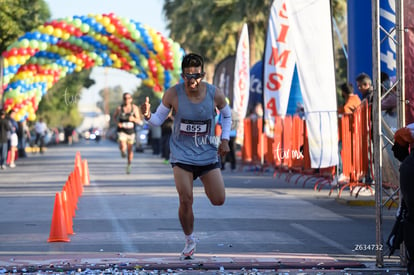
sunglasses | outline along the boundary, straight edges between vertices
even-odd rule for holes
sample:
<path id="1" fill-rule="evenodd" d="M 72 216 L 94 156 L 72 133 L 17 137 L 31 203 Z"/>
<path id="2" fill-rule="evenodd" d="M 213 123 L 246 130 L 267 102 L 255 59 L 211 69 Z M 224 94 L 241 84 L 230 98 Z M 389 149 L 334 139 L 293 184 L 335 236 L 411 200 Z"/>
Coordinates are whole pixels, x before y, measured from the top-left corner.
<path id="1" fill-rule="evenodd" d="M 189 80 L 194 79 L 198 79 L 204 77 L 205 73 L 196 73 L 192 74 L 188 73 L 184 73 L 183 75 L 185 79 Z"/>

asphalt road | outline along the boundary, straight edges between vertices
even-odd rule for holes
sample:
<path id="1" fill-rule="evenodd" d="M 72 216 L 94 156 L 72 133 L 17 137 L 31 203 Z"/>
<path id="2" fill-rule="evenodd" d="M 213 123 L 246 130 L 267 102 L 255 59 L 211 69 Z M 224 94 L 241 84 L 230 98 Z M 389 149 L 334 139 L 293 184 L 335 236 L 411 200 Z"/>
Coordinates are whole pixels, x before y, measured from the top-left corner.
<path id="1" fill-rule="evenodd" d="M 6 257 L 60 253 L 84 254 L 109 253 L 138 253 L 151 255 L 165 253 L 178 256 L 184 245 L 184 240 L 177 215 L 178 201 L 170 166 L 163 163 L 160 157 L 152 155 L 150 150 L 135 154 L 131 174 L 125 174 L 126 160 L 121 158 L 117 144 L 104 140 L 99 143 L 82 141 L 72 146 L 61 145 L 50 147 L 45 154 L 29 154 L 27 158 L 17 159 L 17 168 L 0 170 L 0 255 Z M 358 205 L 346 202 L 353 201 L 347 189 L 338 200 L 336 192 L 329 196 L 327 187 L 319 191 L 313 190 L 312 181 L 303 188 L 301 179 L 298 184 L 284 181 L 284 177 L 274 179 L 272 171 L 260 173 L 239 169 L 235 172 L 223 171 L 226 188 L 226 203 L 219 207 L 211 206 L 205 195 L 201 182 L 196 179 L 194 186 L 195 233 L 199 240 L 197 252 L 207 255 L 227 255 L 264 254 L 269 253 L 297 255 L 305 254 L 330 256 L 336 259 L 349 259 L 361 262 L 375 262 L 375 249 L 383 249 L 385 254 L 386 247 L 376 247 L 375 207 L 365 204 Z M 55 196 L 62 188 L 73 170 L 76 151 L 80 153 L 82 158 L 88 161 L 90 180 L 78 202 L 78 209 L 73 220 L 74 235 L 70 235 L 70 242 L 47 242 L 50 233 Z M 383 234 L 386 239 L 394 221 L 395 208 L 384 209 Z M 385 264 L 395 265 L 399 258 L 395 256 L 389 259 L 385 256 Z M 373 201 L 374 197 L 361 197 L 357 200 Z"/>

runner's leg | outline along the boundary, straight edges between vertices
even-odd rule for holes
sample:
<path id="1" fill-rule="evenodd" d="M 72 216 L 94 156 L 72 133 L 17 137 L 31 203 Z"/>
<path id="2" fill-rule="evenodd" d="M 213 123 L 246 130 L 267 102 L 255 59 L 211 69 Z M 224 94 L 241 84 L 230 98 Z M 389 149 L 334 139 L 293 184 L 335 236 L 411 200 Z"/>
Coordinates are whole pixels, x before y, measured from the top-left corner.
<path id="1" fill-rule="evenodd" d="M 212 204 L 216 206 L 219 206 L 225 203 L 225 195 L 224 180 L 223 180 L 221 172 L 219 168 L 216 168 L 211 170 L 207 173 L 200 177 L 201 180 L 204 186 L 204 189 L 207 196 Z"/>
<path id="2" fill-rule="evenodd" d="M 183 231 L 185 235 L 189 235 L 193 233 L 194 225 L 194 217 L 192 205 L 193 205 L 193 173 L 185 170 L 178 166 L 174 166 L 173 171 L 176 188 L 179 198 L 179 208 L 178 212 L 179 218 Z"/>

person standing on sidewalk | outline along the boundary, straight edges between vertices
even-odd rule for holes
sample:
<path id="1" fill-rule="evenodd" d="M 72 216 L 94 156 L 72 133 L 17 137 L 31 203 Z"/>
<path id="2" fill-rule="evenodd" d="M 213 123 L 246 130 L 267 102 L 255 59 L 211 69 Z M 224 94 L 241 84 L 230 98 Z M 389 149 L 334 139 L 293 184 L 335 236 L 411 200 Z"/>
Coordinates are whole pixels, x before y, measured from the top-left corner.
<path id="1" fill-rule="evenodd" d="M 36 136 L 35 140 L 35 144 L 39 146 L 40 150 L 40 153 L 43 153 L 44 149 L 44 140 L 47 133 L 47 125 L 44 121 L 43 118 L 39 118 L 39 121 L 36 122 L 34 127 L 35 129 Z"/>
<path id="2" fill-rule="evenodd" d="M 10 133 L 11 129 L 9 121 L 6 117 L 6 114 L 4 110 L 0 110 L 0 167 L 2 170 L 6 169 L 6 165 L 8 148 L 8 137 Z"/>
<path id="3" fill-rule="evenodd" d="M 17 153 L 18 143 L 18 137 L 17 133 L 18 129 L 18 123 L 17 123 L 14 118 L 15 112 L 12 108 L 9 113 L 9 123 L 11 124 L 10 145 L 9 149 L 10 151 L 10 158 L 9 167 L 11 168 L 15 168 L 16 166 L 15 162 Z"/>
<path id="4" fill-rule="evenodd" d="M 185 246 L 181 254 L 181 259 L 191 259 L 196 249 L 196 239 L 193 233 L 194 229 L 193 196 L 193 181 L 199 177 L 204 186 L 205 193 L 212 204 L 216 206 L 224 205 L 225 199 L 225 190 L 223 178 L 220 170 L 221 166 L 218 156 L 224 157 L 230 150 L 228 145 L 231 123 L 231 109 L 227 104 L 223 92 L 213 85 L 203 81 L 205 74 L 203 56 L 191 53 L 184 56 L 181 65 L 183 82 L 169 88 L 163 95 L 162 100 L 155 113 L 151 113 L 149 100 L 147 96 L 145 103 L 140 106 L 145 119 L 154 125 L 161 125 L 172 109 L 174 114 L 173 130 L 170 142 L 170 162 L 172 166 L 175 183 L 179 198 L 179 204 L 178 215 L 186 241 Z M 216 107 L 222 114 L 222 131 L 221 140 L 215 137 L 215 125 Z"/>
<path id="5" fill-rule="evenodd" d="M 131 169 L 131 165 L 133 157 L 133 146 L 135 142 L 135 124 L 142 122 L 140 110 L 136 105 L 132 103 L 132 95 L 128 93 L 123 93 L 123 101 L 122 105 L 118 106 L 113 115 L 113 119 L 117 122 L 117 128 L 119 147 L 121 154 L 123 158 L 127 157 L 127 164 L 126 173 L 130 175 Z"/>
<path id="6" fill-rule="evenodd" d="M 393 148 L 394 156 L 401 162 L 400 169 L 400 188 L 402 196 L 400 204 L 401 204 L 400 208 L 406 208 L 405 217 L 403 217 L 403 240 L 406 247 L 407 265 L 407 271 L 409 275 L 414 275 L 414 197 L 414 185 L 413 181 L 414 173 L 414 122 L 404 127 L 397 130 L 394 135 L 394 144 Z"/>

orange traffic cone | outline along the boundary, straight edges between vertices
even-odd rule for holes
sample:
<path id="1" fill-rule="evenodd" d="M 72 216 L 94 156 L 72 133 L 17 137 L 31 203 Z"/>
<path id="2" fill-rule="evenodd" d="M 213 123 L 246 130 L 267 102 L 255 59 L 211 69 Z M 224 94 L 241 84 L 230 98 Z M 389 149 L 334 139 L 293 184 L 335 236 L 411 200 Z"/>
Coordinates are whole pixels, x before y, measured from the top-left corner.
<path id="1" fill-rule="evenodd" d="M 81 173 L 81 167 L 79 166 L 80 167 L 75 167 L 74 172 L 74 179 L 76 186 L 76 187 L 78 190 L 78 195 L 81 196 L 83 192 L 82 178 Z"/>
<path id="2" fill-rule="evenodd" d="M 70 209 L 70 203 L 68 199 L 67 193 L 65 189 L 66 188 L 64 188 L 61 193 L 61 195 L 63 207 L 65 218 L 67 229 L 67 234 L 74 234 L 73 227 L 73 222 L 72 215 L 69 209 Z"/>
<path id="3" fill-rule="evenodd" d="M 48 242 L 69 242 L 70 240 L 68 237 L 67 229 L 64 212 L 62 204 L 61 194 L 58 192 L 55 197 L 55 201 L 50 232 L 49 239 L 48 237 Z"/>
<path id="4" fill-rule="evenodd" d="M 82 169 L 83 167 L 82 176 L 82 181 L 83 185 L 90 185 L 90 180 L 89 176 L 88 163 L 86 159 L 82 161 Z"/>
<path id="5" fill-rule="evenodd" d="M 74 168 L 78 167 L 81 168 L 82 168 L 82 163 L 81 156 L 79 151 L 78 150 L 75 156 L 75 163 Z"/>
<path id="6" fill-rule="evenodd" d="M 68 179 L 67 184 L 68 182 L 68 188 L 70 191 L 71 202 L 72 202 L 73 217 L 75 217 L 75 210 L 77 210 L 78 194 L 78 193 L 74 180 L 74 176 L 73 172 L 69 175 Z"/>

